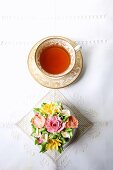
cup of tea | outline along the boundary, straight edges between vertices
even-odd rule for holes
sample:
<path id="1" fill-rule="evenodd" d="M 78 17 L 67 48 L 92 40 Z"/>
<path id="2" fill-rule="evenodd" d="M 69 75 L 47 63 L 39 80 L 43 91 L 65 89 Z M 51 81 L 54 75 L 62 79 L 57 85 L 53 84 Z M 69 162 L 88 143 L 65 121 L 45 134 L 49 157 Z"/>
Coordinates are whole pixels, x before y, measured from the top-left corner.
<path id="1" fill-rule="evenodd" d="M 76 55 L 77 51 L 81 49 L 80 45 L 75 44 L 77 45 L 71 43 L 72 41 L 66 38 L 57 36 L 53 36 L 55 37 L 49 37 L 41 41 L 38 46 L 35 52 L 35 61 L 36 65 L 41 72 L 46 76 L 54 78 L 58 78 L 64 76 L 70 72 L 73 68 L 75 64 L 76 60 Z"/>

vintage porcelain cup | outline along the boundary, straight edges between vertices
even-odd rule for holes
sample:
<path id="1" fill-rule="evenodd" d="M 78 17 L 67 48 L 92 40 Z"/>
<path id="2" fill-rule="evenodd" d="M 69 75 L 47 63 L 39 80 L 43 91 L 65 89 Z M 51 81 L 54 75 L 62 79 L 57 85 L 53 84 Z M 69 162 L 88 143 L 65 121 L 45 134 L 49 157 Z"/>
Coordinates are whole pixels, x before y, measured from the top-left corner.
<path id="1" fill-rule="evenodd" d="M 43 74 L 48 77 L 55 78 L 63 77 L 64 76 L 70 72 L 73 68 L 75 64 L 76 60 L 76 55 L 77 51 L 79 51 L 81 47 L 81 46 L 76 44 L 75 42 L 73 43 L 71 42 L 74 42 L 64 37 L 54 36 L 52 37 L 47 37 L 45 41 L 45 39 L 43 40 L 41 40 L 41 41 L 37 48 L 35 52 L 35 62 L 38 68 L 41 72 Z M 48 47 L 53 46 L 55 46 L 53 45 L 58 46 L 63 48 L 68 52 L 70 59 L 70 63 L 68 68 L 63 72 L 59 74 L 51 74 L 45 71 L 42 67 L 40 63 L 40 56 L 43 50 Z"/>

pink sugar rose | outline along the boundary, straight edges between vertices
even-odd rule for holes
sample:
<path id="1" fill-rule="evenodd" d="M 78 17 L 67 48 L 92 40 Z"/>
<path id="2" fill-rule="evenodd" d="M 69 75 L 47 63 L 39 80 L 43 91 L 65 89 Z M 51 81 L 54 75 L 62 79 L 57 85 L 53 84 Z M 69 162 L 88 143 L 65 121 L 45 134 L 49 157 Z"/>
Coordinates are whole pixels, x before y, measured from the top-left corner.
<path id="1" fill-rule="evenodd" d="M 45 123 L 45 118 L 44 117 L 39 115 L 40 114 L 36 114 L 32 120 L 32 124 L 34 124 L 37 128 L 41 128 L 44 127 Z"/>
<path id="2" fill-rule="evenodd" d="M 51 117 L 48 117 L 45 123 L 45 127 L 47 128 L 47 131 L 52 133 L 55 132 L 60 132 L 65 126 L 61 119 L 59 117 L 55 116 Z"/>

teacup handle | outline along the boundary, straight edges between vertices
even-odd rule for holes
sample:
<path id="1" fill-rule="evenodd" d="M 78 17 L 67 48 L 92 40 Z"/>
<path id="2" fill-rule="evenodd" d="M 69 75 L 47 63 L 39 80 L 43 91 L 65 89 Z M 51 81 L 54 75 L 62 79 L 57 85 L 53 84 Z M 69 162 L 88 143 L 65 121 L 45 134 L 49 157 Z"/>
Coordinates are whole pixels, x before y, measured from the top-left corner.
<path id="1" fill-rule="evenodd" d="M 80 49 L 81 50 L 82 47 L 79 45 L 78 45 L 74 47 L 74 48 L 77 53 Z"/>

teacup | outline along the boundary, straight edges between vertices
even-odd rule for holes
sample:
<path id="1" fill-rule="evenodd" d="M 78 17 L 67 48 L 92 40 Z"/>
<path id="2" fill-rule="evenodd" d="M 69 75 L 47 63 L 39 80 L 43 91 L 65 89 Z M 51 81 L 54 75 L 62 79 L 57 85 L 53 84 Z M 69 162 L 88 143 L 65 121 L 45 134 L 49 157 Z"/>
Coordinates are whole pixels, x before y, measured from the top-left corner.
<path id="1" fill-rule="evenodd" d="M 64 76 L 70 72 L 73 68 L 75 64 L 76 60 L 76 55 L 77 51 L 79 51 L 81 47 L 79 46 L 81 45 L 76 45 L 76 43 L 72 43 L 72 41 L 64 37 L 54 36 L 53 37 L 49 37 L 41 41 L 38 46 L 35 52 L 35 61 L 38 68 L 44 75 L 50 77 L 54 78 L 58 78 Z"/>

